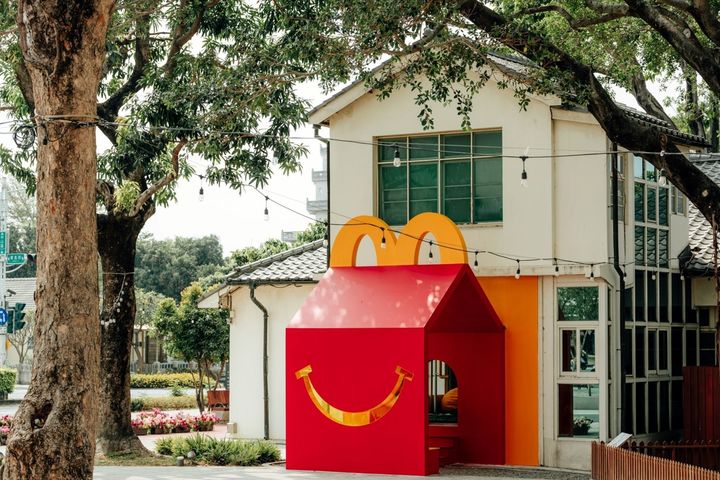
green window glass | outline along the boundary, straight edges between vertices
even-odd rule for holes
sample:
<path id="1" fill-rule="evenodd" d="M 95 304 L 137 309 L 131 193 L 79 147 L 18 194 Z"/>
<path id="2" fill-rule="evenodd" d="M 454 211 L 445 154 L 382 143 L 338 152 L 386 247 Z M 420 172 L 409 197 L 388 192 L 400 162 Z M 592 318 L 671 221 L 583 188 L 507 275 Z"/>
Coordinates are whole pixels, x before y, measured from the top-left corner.
<path id="1" fill-rule="evenodd" d="M 636 226 L 635 229 L 635 262 L 637 266 L 641 266 L 645 264 L 645 241 L 644 228 Z"/>
<path id="2" fill-rule="evenodd" d="M 599 289 L 596 287 L 563 287 L 557 289 L 558 313 L 558 321 L 579 321 L 598 320 L 599 316 Z"/>
<path id="3" fill-rule="evenodd" d="M 660 225 L 668 226 L 668 188 L 659 188 L 658 193 L 658 221 Z"/>
<path id="4" fill-rule="evenodd" d="M 379 162 L 391 162 L 394 160 L 395 150 L 397 149 L 401 159 L 403 161 L 407 160 L 407 155 L 406 138 L 389 138 L 380 140 L 379 145 Z"/>
<path id="5" fill-rule="evenodd" d="M 502 158 L 484 158 L 474 160 L 473 164 L 474 170 L 474 221 L 479 222 L 502 221 L 503 215 L 502 174 Z"/>
<path id="6" fill-rule="evenodd" d="M 440 152 L 440 158 L 469 158 L 471 154 L 471 134 L 453 134 L 451 135 L 441 135 L 441 142 L 442 148 Z"/>
<path id="7" fill-rule="evenodd" d="M 502 135 L 501 131 L 487 131 L 485 132 L 477 132 L 473 134 L 473 156 L 483 156 L 502 155 Z"/>
<path id="8" fill-rule="evenodd" d="M 380 166 L 380 200 L 379 204 L 380 215 L 389 225 L 404 225 L 407 221 L 407 182 L 406 178 L 407 172 L 406 168 L 398 168 L 391 166 Z"/>
<path id="9" fill-rule="evenodd" d="M 653 187 L 647 186 L 647 222 L 653 222 L 657 221 L 657 189 Z"/>
<path id="10" fill-rule="evenodd" d="M 645 191 L 643 183 L 635 183 L 634 190 L 634 198 L 635 220 L 637 221 L 644 222 L 645 195 Z"/>
<path id="11" fill-rule="evenodd" d="M 428 163 L 410 164 L 409 192 L 410 208 L 409 217 L 411 218 L 420 213 L 427 212 L 437 212 L 438 190 L 437 163 Z"/>
<path id="12" fill-rule="evenodd" d="M 668 230 L 658 230 L 658 247 L 659 265 L 662 267 L 667 268 L 669 264 L 668 245 Z"/>
<path id="13" fill-rule="evenodd" d="M 443 176 L 443 213 L 458 223 L 469 223 L 471 220 L 470 202 L 471 198 L 470 171 L 470 161 L 442 162 Z"/>
<path id="14" fill-rule="evenodd" d="M 652 266 L 657 266 L 657 230 L 652 228 L 648 228 L 646 233 L 647 237 L 647 265 Z"/>
<path id="15" fill-rule="evenodd" d="M 409 150 L 410 160 L 437 159 L 438 157 L 438 140 L 437 136 L 427 136 L 425 137 L 411 137 L 409 140 Z"/>

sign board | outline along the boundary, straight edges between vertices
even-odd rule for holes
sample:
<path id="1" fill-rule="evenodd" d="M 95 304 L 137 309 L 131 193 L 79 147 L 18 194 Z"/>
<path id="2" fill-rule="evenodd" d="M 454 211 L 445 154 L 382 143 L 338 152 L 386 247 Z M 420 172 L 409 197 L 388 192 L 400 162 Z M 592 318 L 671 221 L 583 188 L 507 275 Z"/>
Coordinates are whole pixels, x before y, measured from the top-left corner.
<path id="1" fill-rule="evenodd" d="M 5 254 L 7 253 L 6 248 L 7 232 L 5 231 L 0 231 L 0 254 L 4 255 Z"/>
<path id="2" fill-rule="evenodd" d="M 627 442 L 632 436 L 632 434 L 622 432 L 622 433 L 619 434 L 609 442 L 607 444 L 608 447 L 612 447 L 619 448 Z"/>
<path id="3" fill-rule="evenodd" d="M 8 313 L 6 309 L 2 308 L 0 308 L 0 326 L 4 326 L 7 324 L 8 320 Z"/>
<path id="4" fill-rule="evenodd" d="M 6 263 L 9 265 L 22 265 L 25 263 L 26 259 L 26 254 L 24 253 L 11 253 L 7 255 Z"/>

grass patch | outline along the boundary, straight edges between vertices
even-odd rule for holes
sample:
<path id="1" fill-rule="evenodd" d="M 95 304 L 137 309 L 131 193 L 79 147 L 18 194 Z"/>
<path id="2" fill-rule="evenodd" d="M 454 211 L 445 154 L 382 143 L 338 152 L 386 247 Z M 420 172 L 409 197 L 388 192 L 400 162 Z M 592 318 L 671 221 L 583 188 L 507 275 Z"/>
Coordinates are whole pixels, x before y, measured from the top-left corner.
<path id="1" fill-rule="evenodd" d="M 100 459 L 96 460 L 95 465 L 100 466 L 171 466 L 175 465 L 175 460 L 170 457 L 166 457 L 158 455 L 139 455 L 135 453 L 124 453 L 120 454 L 109 454 Z"/>

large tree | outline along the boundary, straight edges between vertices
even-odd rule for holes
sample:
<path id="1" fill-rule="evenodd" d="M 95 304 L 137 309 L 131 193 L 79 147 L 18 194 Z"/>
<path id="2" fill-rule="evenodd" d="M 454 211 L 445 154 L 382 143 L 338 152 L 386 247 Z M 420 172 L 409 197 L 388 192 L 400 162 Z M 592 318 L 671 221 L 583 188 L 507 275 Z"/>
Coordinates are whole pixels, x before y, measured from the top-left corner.
<path id="1" fill-rule="evenodd" d="M 174 200 L 176 182 L 195 173 L 210 182 L 222 182 L 240 190 L 243 183 L 263 186 L 271 173 L 271 157 L 277 158 L 280 169 L 286 173 L 297 168 L 305 147 L 289 141 L 288 134 L 303 121 L 306 104 L 294 92 L 290 80 L 302 75 L 283 54 L 273 37 L 261 34 L 264 24 L 252 3 L 227 0 L 120 0 L 109 2 L 100 26 L 109 28 L 93 45 L 92 60 L 101 62 L 100 81 L 94 86 L 72 77 L 85 87 L 93 87 L 92 107 L 72 110 L 74 89 L 53 92 L 67 106 L 40 118 L 50 84 L 42 91 L 35 91 L 31 57 L 18 55 L 11 22 L 18 4 L 2 2 L 0 12 L 5 31 L 0 54 L 4 82 L 0 87 L 0 100 L 15 118 L 28 125 L 18 130 L 19 144 L 27 148 L 18 152 L 2 151 L 3 167 L 32 186 L 34 177 L 28 172 L 36 152 L 24 140 L 33 129 L 40 138 L 39 156 L 49 146 L 63 144 L 63 153 L 72 146 L 72 135 L 100 130 L 110 146 L 98 159 L 97 170 L 88 168 L 81 176 L 66 175 L 74 182 L 92 173 L 98 203 L 97 236 L 103 277 L 101 353 L 99 446 L 101 451 L 144 451 L 130 427 L 129 361 L 135 312 L 134 275 L 136 245 L 142 228 L 158 207 Z M 69 32 L 93 28 L 94 17 L 48 2 L 39 2 L 33 11 L 48 9 L 59 20 L 42 23 L 43 31 L 29 38 L 42 39 L 66 33 L 67 27 L 60 21 L 72 14 L 75 22 Z M 201 155 L 205 163 L 196 173 L 187 156 Z M 42 46 L 78 46 L 62 37 Z M 76 2 L 93 12 L 98 2 Z M 65 240 L 73 237 L 78 228 L 67 226 Z M 41 263 L 47 254 L 39 240 L 38 249 Z M 39 189 L 42 178 L 38 178 L 38 202 L 46 201 Z M 81 146 L 92 150 L 94 160 L 95 144 Z M 78 59 L 87 52 L 77 50 Z"/>
<path id="2" fill-rule="evenodd" d="M 687 129 L 692 133 L 717 135 L 717 99 L 720 94 L 720 23 L 717 3 L 696 0 L 620 1 L 517 0 L 485 2 L 478 0 L 402 1 L 380 0 L 368 9 L 366 2 L 351 0 L 330 0 L 322 2 L 299 2 L 279 0 L 266 4 L 267 27 L 287 45 L 296 45 L 296 57 L 308 67 L 322 64 L 319 77 L 327 84 L 360 76 L 382 98 L 401 85 L 416 91 L 420 122 L 427 127 L 432 127 L 432 103 L 456 103 L 462 126 L 467 127 L 473 95 L 490 77 L 484 73 L 490 51 L 511 53 L 529 61 L 526 77 L 504 80 L 502 84 L 515 89 L 521 104 L 528 101 L 528 93 L 552 94 L 569 104 L 588 108 L 613 142 L 642 156 L 659 169 L 715 224 L 720 220 L 720 188 L 694 166 L 679 150 L 682 139 L 637 118 L 613 100 L 611 85 L 626 87 L 648 113 Z M 681 97 L 681 118 L 672 119 L 647 88 L 647 80 L 670 80 L 679 71 L 686 86 Z M 704 119 L 700 106 L 705 103 L 713 114 Z"/>
<path id="3" fill-rule="evenodd" d="M 95 130 L 78 124 L 60 125 L 53 118 L 91 119 L 96 113 L 97 93 L 103 70 L 105 41 L 113 2 L 109 0 L 63 2 L 40 0 L 17 1 L 18 62 L 22 63 L 27 97 L 33 99 L 33 116 L 42 138 L 37 147 L 37 197 L 38 201 L 37 246 L 43 253 L 38 262 L 36 301 L 35 349 L 31 384 L 14 420 L 2 473 L 3 479 L 91 479 L 95 446 L 94 438 L 97 422 L 97 397 L 99 374 L 99 334 L 97 268 L 97 238 L 95 209 L 96 157 Z"/>

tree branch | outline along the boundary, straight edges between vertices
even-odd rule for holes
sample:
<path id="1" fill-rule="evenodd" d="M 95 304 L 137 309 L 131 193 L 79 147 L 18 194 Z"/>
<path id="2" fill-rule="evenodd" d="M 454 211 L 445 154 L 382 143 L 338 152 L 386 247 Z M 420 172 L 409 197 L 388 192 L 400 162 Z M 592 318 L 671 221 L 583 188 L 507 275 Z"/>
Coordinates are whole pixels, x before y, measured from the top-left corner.
<path id="1" fill-rule="evenodd" d="M 563 16 L 570 26 L 574 29 L 579 29 L 594 25 L 605 23 L 631 15 L 628 6 L 624 4 L 613 4 L 609 5 L 603 4 L 592 5 L 593 10 L 601 15 L 597 17 L 585 18 L 576 18 L 568 11 L 560 5 L 546 5 L 537 7 L 533 7 L 520 10 L 514 17 L 540 13 L 545 12 L 555 12 Z"/>
<path id="2" fill-rule="evenodd" d="M 102 197 L 106 210 L 109 212 L 113 210 L 115 203 L 115 199 L 113 193 L 113 189 L 112 185 L 105 181 L 99 180 L 96 184 L 96 193 Z"/>
<path id="3" fill-rule="evenodd" d="M 633 74 L 631 80 L 631 91 L 640 106 L 649 114 L 665 121 L 669 123 L 673 128 L 677 129 L 675 123 L 665 111 L 662 105 L 648 89 L 645 78 L 643 74 L 640 66 L 636 59 L 633 59 L 637 69 Z"/>
<path id="4" fill-rule="evenodd" d="M 218 4 L 220 0 L 212 0 L 201 7 L 195 19 L 190 27 L 184 32 L 179 21 L 173 32 L 173 39 L 170 47 L 165 65 L 162 67 L 166 76 L 171 74 L 175 65 L 177 55 L 185 44 L 190 41 L 199 29 L 203 18 L 206 11 L 212 8 Z M 181 13 L 184 8 L 187 4 L 187 0 L 183 0 L 177 12 Z"/>
<path id="5" fill-rule="evenodd" d="M 683 155 L 677 145 L 671 142 L 657 127 L 635 121 L 617 105 L 595 76 L 592 69 L 536 33 L 522 27 L 512 24 L 501 15 L 477 0 L 458 0 L 459 11 L 469 21 L 497 41 L 523 54 L 538 63 L 541 68 L 566 72 L 582 90 L 586 91 L 588 108 L 610 139 L 631 151 L 663 152 L 667 154 L 654 153 L 641 156 L 658 168 L 664 169 L 668 179 L 688 197 L 708 219 L 719 218 L 720 187 L 703 173 Z M 566 97 L 571 97 L 572 93 L 561 93 Z M 637 0 L 626 0 L 633 3 Z"/>
<path id="6" fill-rule="evenodd" d="M 176 179 L 179 173 L 179 156 L 182 149 L 187 143 L 187 139 L 181 139 L 173 150 L 171 159 L 172 163 L 172 170 L 165 177 L 142 192 L 138 198 L 133 209 L 129 212 L 128 216 L 133 217 L 139 214 L 143 208 L 146 202 L 150 200 L 153 195 Z"/>

